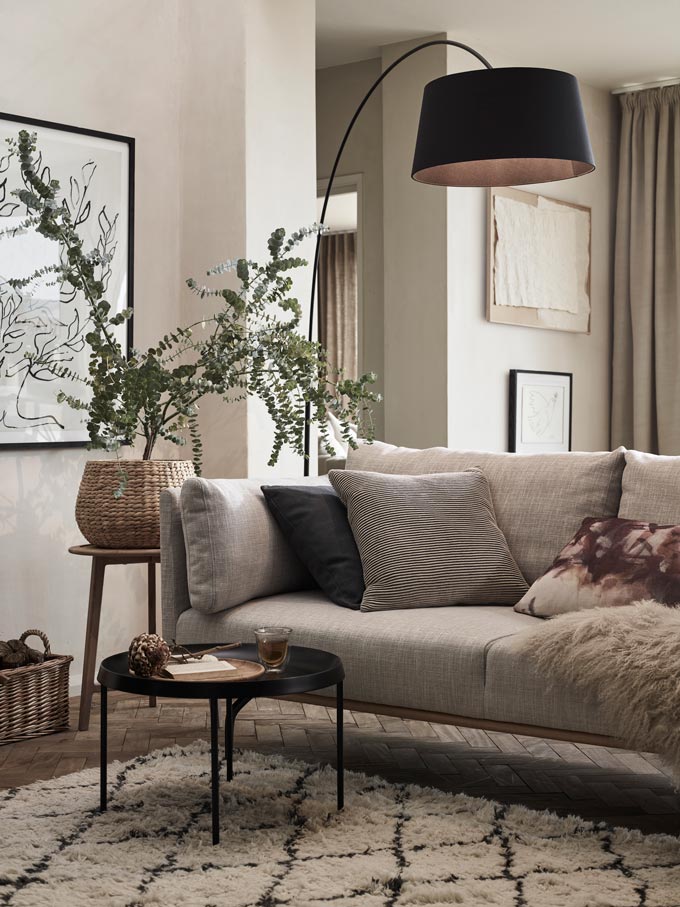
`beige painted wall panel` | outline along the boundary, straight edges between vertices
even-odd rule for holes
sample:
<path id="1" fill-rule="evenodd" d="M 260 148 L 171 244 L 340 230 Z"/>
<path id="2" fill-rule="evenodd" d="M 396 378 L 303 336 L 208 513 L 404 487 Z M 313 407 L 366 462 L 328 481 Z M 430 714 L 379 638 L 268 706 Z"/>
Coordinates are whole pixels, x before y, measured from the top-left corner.
<path id="1" fill-rule="evenodd" d="M 315 109 L 315 0 L 248 0 L 246 78 L 246 237 L 248 256 L 262 262 L 267 257 L 267 238 L 275 228 L 282 226 L 289 233 L 316 221 L 315 149 L 316 145 Z M 303 460 L 289 448 L 284 448 L 275 467 L 267 466 L 273 443 L 273 426 L 263 402 L 252 398 L 247 401 L 248 425 L 248 475 L 255 477 L 303 476 Z M 311 267 L 294 272 L 294 292 L 303 307 L 302 329 L 306 333 L 311 289 Z M 308 238 L 295 253 L 311 261 L 314 253 L 314 241 Z M 311 466 L 316 467 L 315 442 L 313 438 Z"/>
<path id="2" fill-rule="evenodd" d="M 361 353 L 360 363 L 363 370 L 376 372 L 379 379 L 374 388 L 384 394 L 383 184 L 382 136 L 382 92 L 379 88 L 362 111 L 342 156 L 337 175 L 362 174 L 362 289 L 363 293 L 360 332 Z M 381 72 L 381 61 L 376 59 L 317 71 L 317 174 L 319 179 L 327 179 L 344 132 L 356 108 L 371 85 Z M 382 404 L 375 409 L 376 437 L 384 438 L 384 414 Z"/>
<path id="3" fill-rule="evenodd" d="M 383 159 L 385 296 L 385 439 L 391 443 L 419 447 L 447 444 L 447 199 L 445 190 L 416 183 L 410 177 L 423 88 L 427 82 L 446 73 L 447 57 L 445 47 L 433 47 L 420 52 L 401 64 L 383 83 Z M 419 41 L 391 45 L 383 49 L 383 68 L 388 64 Z"/>

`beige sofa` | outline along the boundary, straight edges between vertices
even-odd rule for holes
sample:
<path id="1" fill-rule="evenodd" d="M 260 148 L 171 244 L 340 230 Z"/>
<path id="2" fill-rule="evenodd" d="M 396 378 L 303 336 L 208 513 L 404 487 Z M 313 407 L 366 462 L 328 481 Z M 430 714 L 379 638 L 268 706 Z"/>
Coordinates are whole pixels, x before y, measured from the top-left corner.
<path id="1" fill-rule="evenodd" d="M 513 650 L 514 638 L 539 620 L 500 606 L 462 606 L 364 613 L 335 606 L 317 589 L 301 590 L 303 571 L 268 512 L 258 482 L 250 480 L 189 480 L 182 490 L 164 491 L 161 503 L 163 636 L 185 644 L 251 641 L 256 626 L 283 624 L 292 627 L 297 644 L 320 647 L 338 654 L 345 664 L 347 705 L 360 710 L 572 740 L 616 744 L 616 716 L 604 712 L 597 703 L 567 689 L 557 690 Z M 474 465 L 482 468 L 489 479 L 498 521 L 529 584 L 543 573 L 586 516 L 622 516 L 650 519 L 649 507 L 669 510 L 662 484 L 667 480 L 667 460 L 624 451 L 535 455 L 499 454 L 435 449 L 419 451 L 378 443 L 350 451 L 347 468 L 406 474 L 457 471 Z M 309 701 L 324 702 L 324 696 L 308 696 Z"/>

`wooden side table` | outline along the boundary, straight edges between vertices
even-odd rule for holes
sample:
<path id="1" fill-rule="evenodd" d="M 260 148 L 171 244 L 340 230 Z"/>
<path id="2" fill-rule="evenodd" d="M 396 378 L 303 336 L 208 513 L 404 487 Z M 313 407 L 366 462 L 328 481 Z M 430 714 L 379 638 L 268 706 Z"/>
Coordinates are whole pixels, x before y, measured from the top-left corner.
<path id="1" fill-rule="evenodd" d="M 148 632 L 156 633 L 156 564 L 160 562 L 160 549 L 116 549 L 100 548 L 90 545 L 78 545 L 68 548 L 71 554 L 87 556 L 92 558 L 91 574 L 84 656 L 78 728 L 86 731 L 89 727 L 92 697 L 94 688 L 96 661 L 105 570 L 108 565 L 143 563 L 148 564 Z M 156 705 L 156 696 L 149 696 L 149 703 L 152 707 Z"/>

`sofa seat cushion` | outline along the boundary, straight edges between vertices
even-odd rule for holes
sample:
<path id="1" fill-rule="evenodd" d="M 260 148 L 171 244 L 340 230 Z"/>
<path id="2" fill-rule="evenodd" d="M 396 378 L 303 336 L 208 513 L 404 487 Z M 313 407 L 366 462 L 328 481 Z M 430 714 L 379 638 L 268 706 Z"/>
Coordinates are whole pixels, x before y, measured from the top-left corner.
<path id="1" fill-rule="evenodd" d="M 488 647 L 486 659 L 486 674 L 484 700 L 484 717 L 491 720 L 573 731 L 617 737 L 616 716 L 609 713 L 600 706 L 595 695 L 584 696 L 583 691 L 563 684 L 554 684 L 543 673 L 539 673 L 517 649 L 517 633 L 493 641 Z M 535 628 L 536 618 L 529 617 L 531 630 Z"/>
<path id="2" fill-rule="evenodd" d="M 356 450 L 350 448 L 346 469 L 408 475 L 457 472 L 476 467 L 480 468 L 488 479 L 498 524 L 523 575 L 530 584 L 544 574 L 563 547 L 573 537 L 586 517 L 612 517 L 618 514 L 624 458 L 624 448 L 609 452 L 580 453 L 519 454 L 459 451 L 441 447 L 419 450 L 375 442 L 360 444 Z"/>
<path id="3" fill-rule="evenodd" d="M 488 646 L 495 640 L 535 624 L 537 619 L 519 614 L 503 606 L 444 607 L 419 610 L 416 615 L 410 610 L 359 612 L 338 607 L 316 590 L 274 596 L 253 601 L 217 614 L 206 614 L 190 609 L 180 616 L 177 625 L 177 641 L 182 644 L 199 643 L 253 642 L 255 627 L 285 624 L 293 629 L 292 644 L 322 648 L 341 656 L 346 670 L 345 694 L 349 699 L 476 717 L 481 717 L 484 700 L 485 657 Z"/>

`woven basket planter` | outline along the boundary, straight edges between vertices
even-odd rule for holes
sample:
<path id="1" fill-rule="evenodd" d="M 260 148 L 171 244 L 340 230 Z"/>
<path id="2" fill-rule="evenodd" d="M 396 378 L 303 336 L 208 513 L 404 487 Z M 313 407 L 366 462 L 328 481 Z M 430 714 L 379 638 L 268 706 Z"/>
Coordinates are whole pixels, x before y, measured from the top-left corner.
<path id="1" fill-rule="evenodd" d="M 20 638 L 22 642 L 29 636 L 39 636 L 45 645 L 45 659 L 42 663 L 15 668 L 0 670 L 0 745 L 57 732 L 69 728 L 69 666 L 73 659 L 71 656 L 52 655 L 47 637 L 39 630 L 27 630 Z"/>
<path id="2" fill-rule="evenodd" d="M 158 548 L 160 544 L 160 493 L 163 489 L 181 486 L 185 480 L 195 474 L 192 461 L 183 460 L 124 460 L 119 463 L 115 461 L 90 461 L 86 463 L 76 502 L 76 521 L 86 540 L 96 547 L 111 548 Z M 121 484 L 121 468 L 127 474 L 127 483 L 123 495 L 115 499 L 114 494 Z"/>

